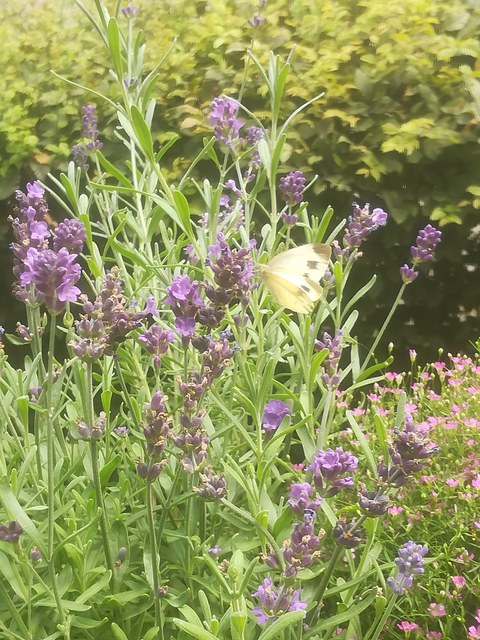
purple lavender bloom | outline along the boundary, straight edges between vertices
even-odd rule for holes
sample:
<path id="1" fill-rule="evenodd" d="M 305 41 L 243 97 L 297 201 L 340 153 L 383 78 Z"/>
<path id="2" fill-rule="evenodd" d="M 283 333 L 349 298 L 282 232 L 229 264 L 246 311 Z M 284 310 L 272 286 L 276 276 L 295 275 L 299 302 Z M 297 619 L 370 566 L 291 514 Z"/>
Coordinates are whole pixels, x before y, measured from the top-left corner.
<path id="1" fill-rule="evenodd" d="M 438 448 L 430 441 L 427 430 L 420 425 L 416 425 L 410 415 L 406 413 L 403 431 L 395 430 L 392 443 L 389 447 L 390 456 L 394 465 L 398 467 L 401 471 L 407 474 L 413 473 L 422 470 L 426 465 L 426 461 L 434 454 L 438 452 Z"/>
<path id="2" fill-rule="evenodd" d="M 189 264 L 194 265 L 198 263 L 199 262 L 199 258 L 195 248 L 191 243 L 184 247 L 184 251 L 187 256 L 187 259 Z"/>
<path id="3" fill-rule="evenodd" d="M 24 263 L 29 249 L 34 248 L 40 250 L 48 249 L 50 234 L 46 220 L 48 209 L 44 196 L 44 190 L 38 182 L 28 183 L 24 194 L 21 190 L 16 191 L 16 199 L 18 204 L 15 210 L 17 217 L 9 219 L 12 225 L 14 239 L 11 248 L 14 258 L 14 266 L 13 270 L 14 276 L 18 281 L 26 268 Z M 29 298 L 28 294 L 22 286 L 16 285 L 15 294 L 17 298 L 23 301 Z"/>
<path id="4" fill-rule="evenodd" d="M 334 388 L 339 385 L 341 377 L 341 371 L 338 366 L 342 354 L 343 346 L 342 341 L 343 335 L 341 331 L 337 331 L 334 338 L 328 333 L 325 331 L 321 340 L 315 340 L 315 348 L 318 352 L 324 349 L 328 349 L 329 353 L 323 361 L 322 366 L 323 373 L 322 376 L 322 380 L 325 385 L 330 388 Z"/>
<path id="5" fill-rule="evenodd" d="M 217 341 L 207 337 L 207 342 L 206 347 L 202 351 L 203 366 L 202 371 L 208 386 L 212 385 L 213 380 L 221 375 L 226 367 L 229 365 L 234 354 L 234 348 L 231 347 L 228 337 L 220 337 Z"/>
<path id="6" fill-rule="evenodd" d="M 77 426 L 77 430 L 81 438 L 82 439 L 88 441 L 98 441 L 104 436 L 106 427 L 106 416 L 105 412 L 101 412 L 98 418 L 91 429 L 87 424 L 83 422 L 79 422 Z"/>
<path id="7" fill-rule="evenodd" d="M 81 169 L 87 171 L 89 168 L 88 156 L 85 145 L 80 144 L 76 144 L 72 146 L 72 156 L 74 164 Z"/>
<path id="8" fill-rule="evenodd" d="M 153 297 L 148 298 L 143 309 L 139 311 L 135 309 L 136 305 L 135 300 L 128 304 L 123 294 L 123 285 L 118 267 L 113 267 L 103 280 L 101 288 L 94 302 L 89 301 L 86 296 L 82 296 L 84 313 L 80 321 L 76 321 L 77 338 L 70 343 L 77 356 L 83 359 L 97 359 L 104 354 L 113 355 L 120 343 L 124 342 L 131 331 L 138 329 L 146 318 L 158 315 L 158 311 Z"/>
<path id="9" fill-rule="evenodd" d="M 264 132 L 262 128 L 255 126 L 249 126 L 246 132 L 246 141 L 249 146 L 253 146 L 257 144 L 261 140 L 265 138 Z"/>
<path id="10" fill-rule="evenodd" d="M 253 608 L 252 612 L 257 618 L 258 624 L 264 624 L 270 621 L 274 621 L 281 615 L 289 611 L 305 610 L 307 607 L 307 603 L 300 600 L 301 593 L 301 589 L 294 590 L 290 587 L 282 586 L 275 590 L 271 577 L 266 577 L 253 596 L 259 598 L 260 605 Z"/>
<path id="11" fill-rule="evenodd" d="M 329 448 L 325 451 L 319 449 L 308 468 L 313 474 L 315 485 L 319 491 L 326 491 L 326 495 L 335 495 L 342 488 L 353 486 L 354 481 L 352 476 L 346 476 L 347 473 L 353 472 L 357 469 L 358 461 L 357 457 L 348 452 L 344 451 L 342 447 L 338 447 L 334 450 Z"/>
<path id="12" fill-rule="evenodd" d="M 282 220 L 283 222 L 286 226 L 293 227 L 298 221 L 298 216 L 295 214 L 290 213 L 286 211 L 283 211 L 281 215 Z"/>
<path id="13" fill-rule="evenodd" d="M 45 191 L 38 181 L 34 181 L 33 183 L 27 183 L 27 192 L 28 204 L 31 206 L 41 205 L 44 197 Z M 17 199 L 20 199 L 25 195 L 18 191 L 16 193 Z"/>
<path id="14" fill-rule="evenodd" d="M 86 170 L 88 169 L 88 155 L 102 148 L 103 144 L 98 138 L 99 131 L 95 106 L 91 104 L 82 106 L 82 135 L 85 141 L 83 144 L 77 144 L 72 147 L 72 153 L 75 164 L 80 168 Z"/>
<path id="15" fill-rule="evenodd" d="M 99 130 L 98 129 L 98 124 L 95 106 L 91 104 L 82 106 L 82 136 L 90 141 L 86 145 L 87 151 L 93 151 L 102 147 L 103 145 L 98 139 Z"/>
<path id="16" fill-rule="evenodd" d="M 200 283 L 197 281 L 191 281 L 188 275 L 181 275 L 176 277 L 166 289 L 167 293 L 167 297 L 163 303 L 171 306 L 172 310 L 176 317 L 191 318 L 195 318 L 199 309 L 205 307 L 205 302 L 199 295 Z"/>
<path id="17" fill-rule="evenodd" d="M 175 342 L 174 332 L 170 329 L 164 330 L 160 325 L 154 325 L 139 336 L 138 340 L 143 344 L 148 352 L 149 353 L 154 356 L 154 365 L 157 367 L 161 366 L 161 356 L 167 352 L 170 343 Z"/>
<path id="18" fill-rule="evenodd" d="M 306 482 L 301 483 L 292 483 L 290 487 L 290 496 L 288 503 L 294 512 L 299 515 L 305 515 L 305 510 L 309 510 L 316 511 L 323 501 L 323 498 L 318 497 L 313 500 L 312 499 L 313 494 L 315 494 L 315 488 L 310 484 Z"/>
<path id="19" fill-rule="evenodd" d="M 234 299 L 240 300 L 244 304 L 248 304 L 250 293 L 257 286 L 254 280 L 254 264 L 249 254 L 255 245 L 255 241 L 251 241 L 248 246 L 238 249 L 232 249 L 226 240 L 224 234 L 219 233 L 215 244 L 209 246 L 207 258 L 204 263 L 213 270 L 216 288 L 210 285 L 206 286 L 206 296 L 215 304 L 227 306 Z"/>
<path id="20" fill-rule="evenodd" d="M 201 483 L 201 487 L 194 487 L 193 490 L 197 495 L 207 501 L 216 501 L 226 496 L 227 490 L 226 482 L 224 476 L 220 474 L 215 474 L 211 468 L 207 467 L 203 472 L 199 473 L 199 479 Z"/>
<path id="21" fill-rule="evenodd" d="M 291 415 L 291 411 L 289 406 L 285 401 L 273 399 L 268 402 L 265 406 L 262 418 L 262 428 L 268 433 L 273 433 L 280 425 L 285 417 Z"/>
<path id="22" fill-rule="evenodd" d="M 411 253 L 414 265 L 434 260 L 434 253 L 436 248 L 441 241 L 441 232 L 428 223 L 425 228 L 419 231 L 416 241 L 416 245 L 411 247 Z"/>
<path id="23" fill-rule="evenodd" d="M 144 405 L 145 419 L 143 427 L 143 433 L 147 442 L 147 451 L 151 462 L 158 463 L 162 456 L 170 430 L 172 422 L 172 418 L 167 412 L 165 405 L 166 398 L 161 391 L 157 391 L 152 397 L 151 402 Z"/>
<path id="24" fill-rule="evenodd" d="M 17 521 L 12 521 L 5 525 L 3 524 L 0 525 L 0 540 L 5 542 L 14 543 L 18 542 L 20 536 L 24 531 L 23 529 Z"/>
<path id="25" fill-rule="evenodd" d="M 131 5 L 127 5 L 121 9 L 121 13 L 127 18 L 130 19 L 138 17 L 140 11 L 138 8 Z"/>
<path id="26" fill-rule="evenodd" d="M 54 231 L 53 246 L 54 251 L 58 252 L 63 247 L 67 249 L 70 253 L 79 254 L 82 252 L 84 244 L 86 240 L 86 232 L 85 227 L 82 222 L 72 219 L 66 219 L 58 225 Z"/>
<path id="27" fill-rule="evenodd" d="M 30 551 L 30 557 L 33 562 L 38 562 L 42 560 L 43 556 L 41 552 L 37 547 L 33 546 L 31 550 Z"/>
<path id="28" fill-rule="evenodd" d="M 211 109 L 208 118 L 209 122 L 214 128 L 214 133 L 217 140 L 227 145 L 234 152 L 241 143 L 239 132 L 245 123 L 237 118 L 239 107 L 238 103 L 223 95 L 213 99 L 211 105 Z"/>
<path id="29" fill-rule="evenodd" d="M 143 429 L 147 444 L 147 451 L 152 461 L 158 462 L 162 455 L 166 445 L 166 441 L 170 433 L 172 418 L 167 412 L 165 405 L 165 398 L 161 391 L 157 391 L 152 397 L 151 402 L 144 405 L 145 419 L 145 423 Z"/>
<path id="30" fill-rule="evenodd" d="M 367 202 L 362 210 L 357 203 L 353 203 L 353 210 L 352 215 L 348 218 L 348 222 L 343 239 L 343 249 L 341 249 L 338 243 L 334 243 L 334 255 L 348 258 L 353 250 L 357 248 L 367 239 L 369 235 L 380 227 L 385 226 L 388 218 L 388 214 L 380 208 L 375 208 L 370 214 L 370 206 Z"/>
<path id="31" fill-rule="evenodd" d="M 226 181 L 225 186 L 225 187 L 233 192 L 238 198 L 242 198 L 242 193 L 240 189 L 238 188 L 236 183 L 234 179 L 230 179 Z M 220 204 L 222 204 L 222 202 L 223 196 L 220 200 Z"/>
<path id="32" fill-rule="evenodd" d="M 321 531 L 319 536 L 314 534 L 314 520 L 308 517 L 306 520 L 297 522 L 291 535 L 284 543 L 282 550 L 286 565 L 284 572 L 286 578 L 294 577 L 301 569 L 311 566 L 320 554 L 319 548 L 325 531 Z"/>
<path id="33" fill-rule="evenodd" d="M 257 143 L 261 140 L 265 138 L 265 133 L 260 127 L 252 126 L 247 129 L 246 136 L 246 144 L 249 146 L 254 148 L 250 162 L 250 168 L 247 172 L 245 176 L 245 181 L 247 182 L 251 181 L 254 177 L 254 175 L 251 171 L 251 169 L 256 169 L 262 165 L 261 159 L 257 147 Z"/>
<path id="34" fill-rule="evenodd" d="M 413 586 L 413 576 L 424 573 L 424 562 L 423 558 L 428 552 L 428 547 L 409 541 L 400 548 L 395 562 L 398 568 L 398 573 L 395 578 L 391 577 L 387 579 L 387 583 L 392 589 L 395 594 L 402 595 Z"/>
<path id="35" fill-rule="evenodd" d="M 418 273 L 413 266 L 411 267 L 406 264 L 400 268 L 400 272 L 402 280 L 405 284 L 409 284 L 415 281 L 418 276 Z"/>
<path id="36" fill-rule="evenodd" d="M 265 23 L 265 18 L 262 17 L 258 15 L 255 15 L 247 20 L 248 24 L 254 28 L 257 28 L 261 26 Z"/>
<path id="37" fill-rule="evenodd" d="M 365 534 L 364 530 L 358 527 L 355 520 L 351 523 L 347 523 L 344 518 L 340 518 L 333 529 L 333 536 L 337 544 L 351 550 L 360 544 L 365 541 Z"/>
<path id="38" fill-rule="evenodd" d="M 191 339 L 195 332 L 196 324 L 195 319 L 190 317 L 177 317 L 175 320 L 175 328 L 177 332 L 180 336 L 184 346 L 188 345 Z"/>
<path id="39" fill-rule="evenodd" d="M 35 285 L 37 300 L 44 303 L 51 313 L 59 313 L 64 309 L 67 301 L 75 302 L 81 292 L 74 284 L 79 280 L 81 273 L 81 266 L 75 263 L 77 255 L 68 253 L 67 249 L 63 248 L 57 253 L 49 249 L 39 250 L 31 247 L 27 253 L 24 263 L 25 269 L 20 276 L 20 285 L 25 286 L 31 284 Z"/>
<path id="40" fill-rule="evenodd" d="M 411 266 L 405 264 L 400 269 L 402 280 L 405 284 L 409 284 L 415 280 L 418 276 L 418 272 L 415 268 L 420 264 L 434 260 L 435 254 L 435 250 L 441 240 L 441 232 L 428 223 L 425 228 L 419 231 L 416 241 L 416 245 L 412 246 L 410 250 L 413 260 Z"/>
<path id="41" fill-rule="evenodd" d="M 378 517 L 383 515 L 387 512 L 389 501 L 389 499 L 387 495 L 378 491 L 367 491 L 363 485 L 359 493 L 359 500 L 358 500 L 360 508 L 370 517 Z"/>
<path id="42" fill-rule="evenodd" d="M 214 557 L 218 556 L 221 552 L 222 550 L 220 546 L 219 545 L 215 545 L 209 549 L 208 552 Z"/>
<path id="43" fill-rule="evenodd" d="M 287 205 L 287 206 L 291 207 L 303 201 L 303 192 L 305 187 L 306 179 L 301 171 L 294 171 L 285 176 L 280 179 L 280 190 Z"/>

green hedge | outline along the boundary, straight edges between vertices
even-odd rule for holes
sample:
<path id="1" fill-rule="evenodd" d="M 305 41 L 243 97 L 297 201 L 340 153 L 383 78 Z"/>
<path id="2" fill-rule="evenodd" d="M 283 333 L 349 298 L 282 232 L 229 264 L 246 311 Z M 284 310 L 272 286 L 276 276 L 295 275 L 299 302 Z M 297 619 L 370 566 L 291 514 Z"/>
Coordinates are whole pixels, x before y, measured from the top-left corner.
<path id="1" fill-rule="evenodd" d="M 318 94 L 326 92 L 297 119 L 283 159 L 285 170 L 302 169 L 308 176 L 319 175 L 308 197 L 321 211 L 329 202 L 337 208 L 338 217 L 346 214 L 354 196 L 385 207 L 397 223 L 384 232 L 377 247 L 366 252 L 365 272 L 382 267 L 383 284 L 374 307 L 366 308 L 366 323 L 373 313 L 384 314 L 399 269 L 395 249 L 399 238 L 414 241 L 416 229 L 430 216 L 441 223 L 465 221 L 464 231 L 447 231 L 455 245 L 445 243 L 440 253 L 443 283 L 416 284 L 422 307 L 435 309 L 428 287 L 435 287 L 435 302 L 442 291 L 445 314 L 432 340 L 447 335 L 458 320 L 459 307 L 465 306 L 465 329 L 476 300 L 462 300 L 462 288 L 470 288 L 470 273 L 461 266 L 461 251 L 467 241 L 467 229 L 475 225 L 480 189 L 478 111 L 471 93 L 479 92 L 480 10 L 478 3 L 459 0 L 405 0 L 396 4 L 374 0 L 269 0 L 262 11 L 267 23 L 255 32 L 254 53 L 265 64 L 270 49 L 286 57 L 294 47 L 285 114 Z M 80 106 L 88 102 L 97 103 L 108 154 L 122 154 L 107 107 L 94 97 L 48 73 L 50 69 L 71 80 L 112 95 L 101 44 L 74 1 L 38 0 L 0 8 L 1 63 L 0 96 L 0 198 L 6 198 L 25 181 L 64 169 L 80 131 Z M 148 44 L 147 57 L 151 66 L 160 60 L 177 35 L 176 43 L 164 64 L 158 87 L 159 100 L 154 135 L 160 140 L 179 132 L 182 137 L 169 155 L 172 181 L 184 158 L 197 152 L 203 135 L 211 135 L 205 116 L 210 99 L 222 92 L 236 96 L 244 78 L 245 53 L 254 33 L 246 20 L 255 13 L 257 3 L 240 0 L 198 0 L 192 3 L 175 0 L 137 0 L 141 13 L 136 23 L 144 28 Z M 261 117 L 265 84 L 250 64 L 243 102 Z M 473 261 L 479 244 L 472 240 L 469 250 Z M 409 257 L 399 254 L 400 265 Z M 93 8 L 94 0 L 84 3 Z"/>

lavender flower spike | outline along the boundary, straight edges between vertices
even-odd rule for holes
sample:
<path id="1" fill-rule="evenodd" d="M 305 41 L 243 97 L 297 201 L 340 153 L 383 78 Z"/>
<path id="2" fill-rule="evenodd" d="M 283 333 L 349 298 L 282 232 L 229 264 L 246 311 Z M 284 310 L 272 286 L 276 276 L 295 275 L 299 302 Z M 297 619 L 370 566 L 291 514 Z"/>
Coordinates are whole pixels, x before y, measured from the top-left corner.
<path id="1" fill-rule="evenodd" d="M 318 451 L 308 468 L 313 472 L 314 480 L 315 485 L 319 491 L 327 491 L 326 495 L 335 495 L 341 488 L 353 486 L 353 477 L 349 476 L 345 477 L 347 473 L 355 471 L 357 467 L 358 461 L 357 457 L 348 452 L 344 451 L 342 447 L 338 447 L 334 450 L 330 449 Z"/>
<path id="2" fill-rule="evenodd" d="M 348 258 L 353 250 L 358 248 L 367 239 L 369 235 L 380 227 L 385 225 L 388 218 L 388 214 L 380 208 L 376 208 L 370 213 L 370 205 L 367 203 L 362 209 L 358 204 L 354 202 L 352 215 L 348 219 L 347 226 L 342 243 L 343 249 L 336 243 L 334 245 L 334 255 Z"/>
<path id="3" fill-rule="evenodd" d="M 79 280 L 81 273 L 81 266 L 75 263 L 77 254 L 69 254 L 66 248 L 61 248 L 58 253 L 49 249 L 41 250 L 30 248 L 24 261 L 25 270 L 20 276 L 20 284 L 24 286 L 31 284 L 35 285 L 36 292 L 38 301 L 43 302 L 51 313 L 59 313 L 64 309 L 67 301 L 75 302 L 80 294 L 80 289 L 73 285 Z"/>
<path id="4" fill-rule="evenodd" d="M 280 400 L 274 400 L 269 401 L 265 406 L 262 421 L 262 426 L 266 432 L 273 432 L 278 428 L 285 417 L 291 414 L 291 410 L 287 403 Z"/>
<path id="5" fill-rule="evenodd" d="M 416 245 L 411 247 L 411 254 L 415 265 L 425 262 L 434 260 L 434 252 L 441 240 L 441 232 L 428 223 L 425 228 L 419 231 L 416 241 Z"/>
<path id="6" fill-rule="evenodd" d="M 301 171 L 293 171 L 280 179 L 280 190 L 287 205 L 291 207 L 303 201 L 303 193 L 306 183 L 306 179 Z"/>
<path id="7" fill-rule="evenodd" d="M 297 611 L 306 609 L 307 603 L 300 600 L 301 589 L 294 590 L 290 587 L 286 588 L 282 586 L 275 590 L 271 577 L 267 577 L 259 586 L 257 591 L 253 595 L 259 598 L 260 605 L 253 608 L 252 612 L 257 618 L 258 624 L 266 624 L 267 622 L 276 620 L 279 616 L 288 611 Z"/>
<path id="8" fill-rule="evenodd" d="M 210 123 L 214 128 L 214 133 L 217 140 L 227 145 L 231 150 L 235 150 L 240 143 L 239 131 L 243 127 L 244 122 L 237 118 L 239 107 L 237 103 L 227 97 L 222 95 L 214 99 L 211 104 L 211 110 L 208 119 Z"/>
<path id="9" fill-rule="evenodd" d="M 409 541 L 400 548 L 395 562 L 398 568 L 398 573 L 395 578 L 391 577 L 386 581 L 396 595 L 400 595 L 404 593 L 413 586 L 413 576 L 424 573 L 423 563 L 424 563 L 423 557 L 428 553 L 428 547 Z"/>

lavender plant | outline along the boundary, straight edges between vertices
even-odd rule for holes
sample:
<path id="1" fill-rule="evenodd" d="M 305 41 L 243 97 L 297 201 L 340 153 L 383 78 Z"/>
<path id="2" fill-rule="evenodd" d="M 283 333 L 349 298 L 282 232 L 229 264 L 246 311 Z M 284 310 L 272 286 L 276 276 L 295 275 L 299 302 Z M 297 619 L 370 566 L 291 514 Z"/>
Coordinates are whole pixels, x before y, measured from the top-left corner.
<path id="1" fill-rule="evenodd" d="M 76 147 L 67 173 L 17 192 L 18 205 L 12 216 L 14 292 L 25 304 L 26 319 L 11 340 L 31 347 L 22 372 L 12 369 L 2 343 L 0 394 L 3 429 L 0 448 L 0 555 L 0 626 L 12 638 L 200 639 L 265 640 L 272 638 L 326 640 L 347 622 L 343 637 L 378 638 L 388 614 L 417 571 L 401 564 L 388 597 L 375 587 L 395 566 L 375 541 L 376 529 L 392 495 L 422 469 L 436 449 L 425 432 L 399 410 L 396 428 L 372 448 L 356 419 L 336 401 L 339 390 L 351 393 L 382 379 L 387 360 L 371 364 L 376 344 L 363 357 L 355 341 L 356 301 L 373 286 L 375 278 L 353 294 L 346 285 L 362 244 L 388 220 L 384 210 L 354 204 L 352 215 L 332 228 L 333 210 L 320 215 L 307 203 L 308 184 L 299 171 L 284 175 L 280 164 L 289 125 L 308 103 L 282 121 L 281 100 L 290 66 L 272 55 L 266 69 L 251 51 L 248 60 L 263 77 L 270 101 L 270 118 L 262 120 L 231 96 L 213 96 L 207 117 L 214 133 L 188 171 L 173 184 L 166 164 L 174 139 L 159 147 L 151 132 L 155 105 L 153 93 L 162 62 L 145 76 L 138 9 L 129 4 L 111 16 L 100 0 L 95 0 L 96 15 L 80 5 L 110 52 L 116 99 L 97 95 L 110 106 L 128 156 L 128 172 L 113 165 L 103 154 L 94 105 L 83 108 L 83 138 Z M 292 245 L 291 229 L 307 243 L 325 242 L 334 246 L 334 259 L 324 281 L 325 295 L 311 317 L 287 313 L 259 286 L 255 264 Z M 395 306 L 419 265 L 431 259 L 440 234 L 430 226 L 420 233 Z M 346 419 L 363 447 L 361 459 L 336 444 L 336 432 Z M 210 158 L 218 174 L 216 183 L 195 178 L 195 166 Z M 68 217 L 56 226 L 50 222 L 47 199 L 55 200 Z M 249 26 L 259 29 L 262 20 L 256 15 Z M 424 547 L 409 543 L 417 556 Z"/>

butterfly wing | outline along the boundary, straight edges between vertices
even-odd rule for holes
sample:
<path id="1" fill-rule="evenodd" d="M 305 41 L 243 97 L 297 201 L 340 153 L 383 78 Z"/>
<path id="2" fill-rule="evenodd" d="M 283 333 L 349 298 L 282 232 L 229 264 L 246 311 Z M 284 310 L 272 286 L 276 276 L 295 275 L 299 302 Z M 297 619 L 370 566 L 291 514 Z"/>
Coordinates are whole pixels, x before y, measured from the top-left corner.
<path id="1" fill-rule="evenodd" d="M 331 254 L 331 247 L 327 245 L 318 243 L 319 244 L 308 244 L 291 249 L 281 253 L 270 260 L 266 266 L 271 269 L 278 269 L 287 271 L 304 277 L 316 282 L 319 282 L 327 269 Z"/>
<path id="2" fill-rule="evenodd" d="M 318 282 L 327 269 L 331 251 L 329 246 L 322 244 L 308 244 L 286 251 L 276 256 L 268 263 L 260 267 L 260 273 L 268 290 L 280 305 L 300 313 L 311 313 L 314 304 L 321 296 L 323 290 Z"/>

